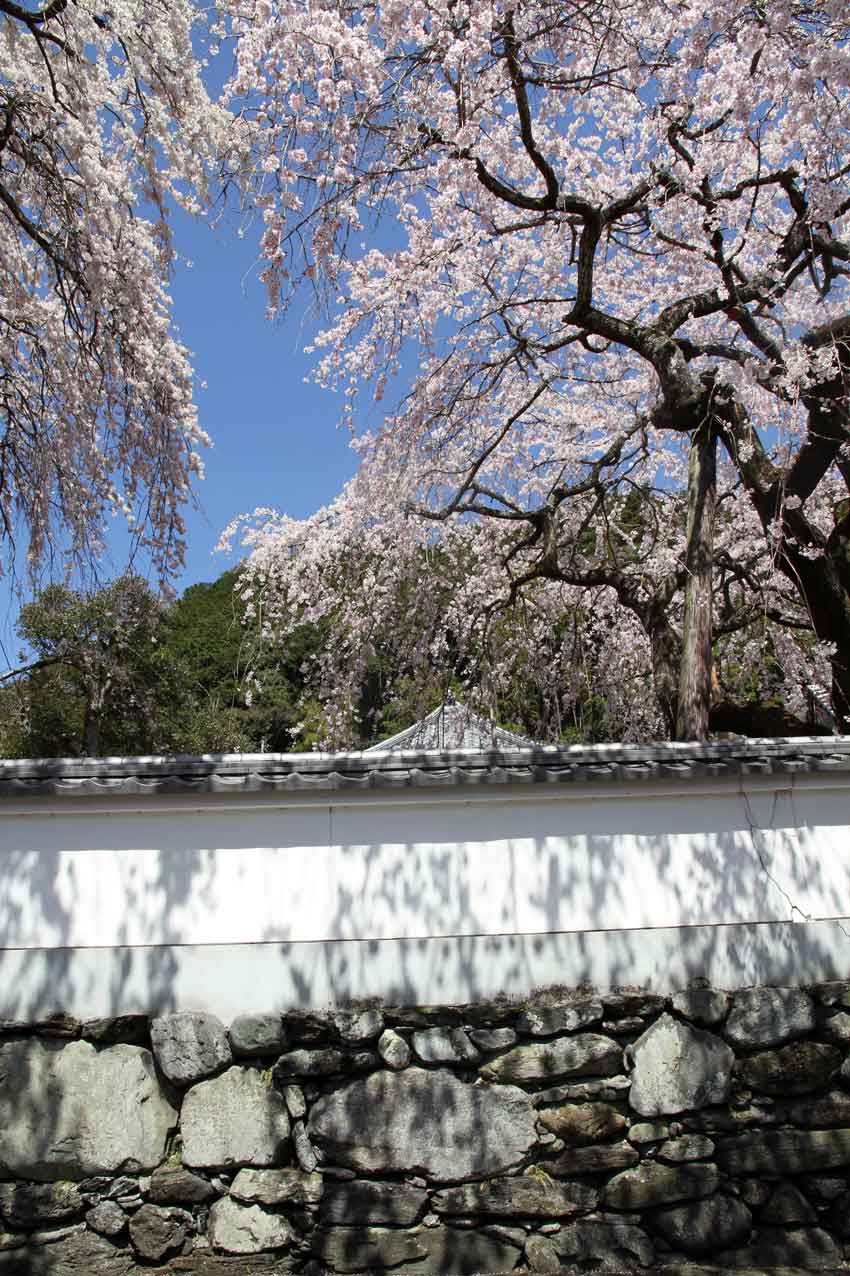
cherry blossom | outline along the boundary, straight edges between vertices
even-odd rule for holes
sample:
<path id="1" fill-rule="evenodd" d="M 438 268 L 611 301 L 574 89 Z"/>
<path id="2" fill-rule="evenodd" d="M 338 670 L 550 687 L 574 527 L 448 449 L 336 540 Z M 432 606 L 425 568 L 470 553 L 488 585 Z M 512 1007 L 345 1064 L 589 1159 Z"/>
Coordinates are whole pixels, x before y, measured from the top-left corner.
<path id="1" fill-rule="evenodd" d="M 588 589 L 619 640 L 617 660 L 654 689 L 637 732 L 706 733 L 712 638 L 760 632 L 787 669 L 789 699 L 831 661 L 831 697 L 838 720 L 850 719 L 850 418 L 848 412 L 850 209 L 850 32 L 845 5 L 834 0 L 699 4 L 478 0 L 424 3 L 280 0 L 243 18 L 229 99 L 256 123 L 253 192 L 265 224 L 262 250 L 271 313 L 282 312 L 305 281 L 326 306 L 329 320 L 314 341 L 317 380 L 340 394 L 361 462 L 357 479 L 332 506 L 300 525 L 272 516 L 254 524 L 250 575 L 267 622 L 284 628 L 297 616 L 331 618 L 334 632 L 319 679 L 321 694 L 345 720 L 371 633 L 419 580 L 413 626 L 428 605 L 422 558 L 468 554 L 475 572 L 460 573 L 423 659 L 456 658 L 459 629 L 489 625 L 499 607 L 534 606 L 554 630 Z M 632 497 L 643 502 L 641 543 L 628 549 L 617 523 Z"/>
<path id="2" fill-rule="evenodd" d="M 213 100 L 204 85 L 197 49 L 205 40 L 203 15 L 185 0 L 116 0 L 105 8 L 88 0 L 53 0 L 41 7 L 2 0 L 0 53 L 0 366 L 2 370 L 2 439 L 0 457 L 0 524 L 5 568 L 20 554 L 34 571 L 47 555 L 66 554 L 69 566 L 84 565 L 97 555 L 107 516 L 122 516 L 166 579 L 182 560 L 184 531 L 181 510 L 202 467 L 200 452 L 209 441 L 198 421 L 190 356 L 174 333 L 168 284 L 174 253 L 166 214 L 175 201 L 192 212 L 206 206 L 225 170 L 238 162 L 241 122 Z"/>

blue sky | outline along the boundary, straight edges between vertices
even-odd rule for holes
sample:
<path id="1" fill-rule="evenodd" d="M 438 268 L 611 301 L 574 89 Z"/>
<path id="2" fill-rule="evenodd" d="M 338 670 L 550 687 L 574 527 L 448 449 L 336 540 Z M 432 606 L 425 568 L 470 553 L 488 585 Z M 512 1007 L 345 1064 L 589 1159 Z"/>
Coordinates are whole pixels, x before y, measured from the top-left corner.
<path id="1" fill-rule="evenodd" d="M 179 592 L 192 583 L 213 580 L 237 559 L 212 552 L 223 528 L 237 514 L 270 505 L 297 517 L 305 517 L 334 497 L 355 467 L 346 432 L 336 430 L 340 397 L 305 382 L 313 361 L 302 352 L 319 324 L 305 306 L 278 325 L 265 320 L 265 291 L 257 279 L 256 228 L 239 239 L 233 222 L 215 229 L 179 213 L 174 220 L 176 248 L 193 266 L 178 265 L 173 282 L 174 317 L 184 343 L 193 351 L 198 381 L 207 381 L 207 388 L 198 390 L 197 401 L 202 425 L 213 438 L 214 447 L 205 454 L 205 479 L 196 488 L 201 508 L 187 511 L 188 543 L 185 573 L 173 583 Z M 19 644 L 13 633 L 21 599 L 0 582 L 0 639 L 10 663 Z M 114 577 L 126 566 L 127 541 L 116 524 L 110 561 L 102 564 L 102 577 Z"/>
<path id="2" fill-rule="evenodd" d="M 177 247 L 194 265 L 178 267 L 173 286 L 175 319 L 183 341 L 193 352 L 198 379 L 208 385 L 197 392 L 201 422 L 213 438 L 215 447 L 205 455 L 206 475 L 198 490 L 202 511 L 189 514 L 189 545 L 186 571 L 178 587 L 217 576 L 229 562 L 212 551 L 221 531 L 234 515 L 262 506 L 274 506 L 296 517 L 306 516 L 333 497 L 353 471 L 355 458 L 348 446 L 348 435 L 336 429 L 341 398 L 306 382 L 313 360 L 302 352 L 317 328 L 317 318 L 304 307 L 277 325 L 265 319 L 265 292 L 256 275 L 256 233 L 249 230 L 240 241 L 232 225 L 215 230 L 182 216 L 175 223 Z"/>

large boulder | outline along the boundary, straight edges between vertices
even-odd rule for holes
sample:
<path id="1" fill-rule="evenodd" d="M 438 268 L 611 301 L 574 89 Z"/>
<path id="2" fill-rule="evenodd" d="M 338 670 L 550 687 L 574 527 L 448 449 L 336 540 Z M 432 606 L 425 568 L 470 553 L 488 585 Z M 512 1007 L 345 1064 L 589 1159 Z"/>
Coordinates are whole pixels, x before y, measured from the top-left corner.
<path id="1" fill-rule="evenodd" d="M 472 1086 L 461 1081 L 448 1071 L 411 1068 L 399 1073 L 380 1071 L 319 1098 L 312 1106 L 308 1131 L 313 1142 L 326 1153 L 326 1162 L 368 1173 L 399 1172 L 423 1174 L 436 1179 L 455 1181 L 495 1174 L 518 1164 L 536 1142 L 535 1113 L 528 1096 L 513 1086 Z"/>
<path id="2" fill-rule="evenodd" d="M 754 1235 L 749 1244 L 741 1248 L 714 1253 L 713 1260 L 722 1271 L 731 1268 L 745 1268 L 761 1274 L 780 1268 L 791 1268 L 803 1271 L 824 1270 L 831 1273 L 839 1272 L 843 1266 L 841 1250 L 827 1232 L 820 1228 L 796 1228 L 792 1230 L 781 1228 L 762 1228 Z"/>
<path id="3" fill-rule="evenodd" d="M 551 1006 L 541 1005 L 529 1007 L 518 1014 L 515 1021 L 516 1027 L 519 1031 L 535 1037 L 551 1036 L 561 1032 L 574 1032 L 600 1021 L 603 1016 L 603 1004 L 597 999 L 579 999 L 571 1002 Z"/>
<path id="4" fill-rule="evenodd" d="M 641 1228 L 629 1223 L 614 1220 L 609 1217 L 604 1221 L 581 1221 L 564 1228 L 558 1235 L 546 1236 L 536 1233 L 529 1237 L 524 1251 L 531 1270 L 560 1273 L 576 1269 L 585 1270 L 590 1268 L 619 1273 L 628 1272 L 652 1265 L 654 1258 L 652 1242 Z"/>
<path id="5" fill-rule="evenodd" d="M 190 1168 L 223 1168 L 241 1166 L 271 1166 L 283 1162 L 291 1130 L 284 1099 L 257 1070 L 235 1065 L 221 1076 L 194 1086 L 187 1094 L 183 1102 L 180 1122 L 183 1141 L 183 1163 Z"/>
<path id="6" fill-rule="evenodd" d="M 607 1183 L 603 1192 L 603 1201 L 609 1209 L 636 1211 L 659 1205 L 709 1196 L 716 1190 L 720 1177 L 715 1166 L 710 1164 L 686 1164 L 678 1166 L 667 1166 L 656 1162 L 646 1161 L 636 1167 L 618 1174 Z"/>
<path id="7" fill-rule="evenodd" d="M 471 1230 L 440 1226 L 409 1231 L 371 1227 L 334 1227 L 317 1231 L 312 1238 L 311 1251 L 323 1268 L 345 1273 L 377 1273 L 396 1268 L 406 1276 L 442 1276 L 446 1273 L 509 1272 L 515 1267 L 525 1234 L 517 1233 L 516 1243 L 512 1243 L 506 1230 Z"/>
<path id="8" fill-rule="evenodd" d="M 323 1176 L 316 1173 L 305 1173 L 298 1169 L 289 1167 L 278 1169 L 241 1169 L 230 1186 L 230 1196 L 240 1201 L 269 1207 L 315 1205 L 321 1200 L 323 1191 Z"/>
<path id="9" fill-rule="evenodd" d="M 324 1225 L 335 1224 L 350 1226 L 382 1224 L 409 1226 L 415 1224 L 424 1213 L 428 1198 L 424 1189 L 396 1182 L 355 1180 L 346 1182 L 330 1182 L 324 1191 L 320 1211 L 320 1220 Z M 320 1182 L 322 1176 L 316 1175 Z"/>
<path id="10" fill-rule="evenodd" d="M 588 1102 L 589 1103 L 571 1104 L 540 1110 L 538 1119 L 543 1126 L 569 1145 L 576 1146 L 590 1145 L 616 1136 L 625 1129 L 625 1117 L 609 1104 Z"/>
<path id="11" fill-rule="evenodd" d="M 206 1204 L 217 1196 L 216 1190 L 208 1180 L 181 1167 L 168 1167 L 162 1166 L 153 1172 L 147 1197 L 153 1202 L 162 1205 L 183 1205 Z"/>
<path id="12" fill-rule="evenodd" d="M 168 1131 L 177 1124 L 177 1114 L 160 1091 L 150 1051 L 137 1046 L 120 1044 L 99 1051 L 86 1041 L 23 1040 L 10 1041 L 0 1047 L 0 1166 L 10 1175 L 36 1180 L 82 1179 L 92 1175 L 114 1173 L 121 1169 L 150 1170 L 163 1158 Z"/>
<path id="13" fill-rule="evenodd" d="M 210 1209 L 208 1228 L 209 1239 L 214 1248 L 233 1254 L 257 1254 L 267 1250 L 280 1249 L 289 1246 L 295 1235 L 289 1223 L 279 1215 L 269 1213 L 256 1204 L 243 1205 L 227 1197 L 216 1202 Z"/>
<path id="14" fill-rule="evenodd" d="M 231 1049 L 224 1026 L 215 1016 L 201 1012 L 180 1012 L 159 1017 L 152 1020 L 150 1028 L 151 1040 L 157 1063 L 168 1080 L 178 1086 L 186 1086 L 220 1071 L 232 1061 Z"/>
<path id="15" fill-rule="evenodd" d="M 776 1049 L 761 1051 L 736 1062 L 736 1075 L 742 1084 L 755 1091 L 777 1096 L 806 1094 L 827 1084 L 842 1065 L 842 1052 L 838 1047 L 820 1042 L 798 1041 Z"/>
<path id="16" fill-rule="evenodd" d="M 467 1184 L 439 1191 L 432 1199 L 432 1207 L 438 1214 L 462 1216 L 499 1216 L 549 1219 L 573 1217 L 594 1210 L 600 1196 L 596 1188 L 585 1183 L 559 1184 L 547 1179 L 524 1175 L 501 1178 L 483 1183 Z"/>
<path id="17" fill-rule="evenodd" d="M 133 1247 L 140 1257 L 151 1262 L 161 1261 L 168 1255 L 182 1248 L 186 1240 L 186 1220 L 190 1217 L 181 1211 L 169 1210 L 157 1205 L 146 1203 L 130 1217 L 129 1232 Z"/>
<path id="18" fill-rule="evenodd" d="M 118 1248 L 109 1241 L 92 1231 L 84 1229 L 69 1236 L 58 1229 L 54 1243 L 29 1242 L 8 1251 L 0 1251 L 0 1276 L 95 1276 L 134 1276 L 139 1271 L 131 1250 Z"/>
<path id="19" fill-rule="evenodd" d="M 575 1036 L 516 1046 L 481 1067 L 480 1072 L 488 1079 L 510 1083 L 544 1084 L 574 1077 L 591 1076 L 603 1077 L 615 1075 L 622 1071 L 623 1061 L 622 1047 L 611 1038 L 593 1033 L 583 1033 Z"/>
<path id="20" fill-rule="evenodd" d="M 286 1048 L 287 1041 L 281 1016 L 277 1014 L 246 1014 L 237 1017 L 231 1025 L 229 1033 L 230 1045 L 234 1054 L 238 1056 L 270 1056 L 280 1055 Z"/>
<path id="21" fill-rule="evenodd" d="M 311 1252 L 324 1267 L 340 1273 L 362 1273 L 396 1267 L 417 1260 L 426 1259 L 428 1251 L 422 1240 L 422 1233 L 411 1233 L 402 1230 L 360 1226 L 362 1227 L 334 1227 L 316 1230 L 311 1239 Z"/>
<path id="22" fill-rule="evenodd" d="M 709 1257 L 718 1251 L 740 1245 L 748 1239 L 752 1228 L 752 1216 L 746 1206 L 734 1197 L 717 1194 L 706 1199 L 657 1211 L 652 1220 L 653 1227 L 673 1248 L 695 1257 Z"/>
<path id="23" fill-rule="evenodd" d="M 753 1131 L 719 1141 L 716 1150 L 716 1160 L 722 1170 L 731 1175 L 761 1175 L 772 1178 L 837 1168 L 850 1165 L 850 1128 L 830 1130 L 783 1130 Z"/>
<path id="24" fill-rule="evenodd" d="M 672 1008 L 679 1015 L 700 1025 L 710 1027 L 722 1021 L 729 1009 L 730 997 L 728 993 L 707 987 L 692 987 L 673 994 L 671 1001 Z"/>
<path id="25" fill-rule="evenodd" d="M 632 1084 L 629 1097 L 630 1107 L 643 1116 L 673 1114 L 724 1102 L 728 1095 L 734 1058 L 732 1049 L 716 1036 L 665 1014 L 643 1033 L 632 1048 L 633 1060 Z"/>
<path id="26" fill-rule="evenodd" d="M 8 1182 L 0 1184 L 0 1214 L 11 1229 L 34 1229 L 38 1227 L 52 1226 L 76 1217 L 83 1212 L 84 1200 L 74 1182 L 58 1181 L 47 1183 Z"/>
<path id="27" fill-rule="evenodd" d="M 556 1159 L 546 1163 L 547 1172 L 559 1176 L 567 1177 L 577 1174 L 599 1173 L 625 1169 L 638 1163 L 639 1155 L 629 1142 L 622 1141 L 617 1143 L 602 1144 L 579 1148 L 569 1148 Z"/>
<path id="28" fill-rule="evenodd" d="M 815 1026 L 815 1013 L 813 1001 L 809 994 L 799 989 L 785 988 L 752 988 L 734 994 L 733 1006 L 725 1025 L 725 1036 L 737 1047 L 766 1047 L 779 1045 L 813 1030 Z"/>

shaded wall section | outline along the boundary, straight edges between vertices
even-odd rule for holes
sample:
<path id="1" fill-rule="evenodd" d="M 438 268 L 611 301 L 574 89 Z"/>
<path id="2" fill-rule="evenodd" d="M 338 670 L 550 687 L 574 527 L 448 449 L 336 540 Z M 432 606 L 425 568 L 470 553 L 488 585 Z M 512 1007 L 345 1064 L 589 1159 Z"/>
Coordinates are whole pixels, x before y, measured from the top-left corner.
<path id="1" fill-rule="evenodd" d="M 345 785 L 287 794 L 250 791 L 128 795 L 123 780 L 102 796 L 6 797 L 0 816 L 0 1017 L 31 1021 L 62 1010 L 80 1017 L 201 1008 L 226 1018 L 248 1010 L 344 1005 L 363 997 L 410 1004 L 472 1001 L 501 994 L 520 998 L 545 985 L 636 986 L 667 993 L 700 976 L 721 987 L 841 978 L 850 972 L 850 771 L 786 767 L 783 773 L 655 778 L 637 785 L 623 780 L 563 785 L 502 782 L 473 790 L 437 772 L 426 788 L 351 792 Z"/>

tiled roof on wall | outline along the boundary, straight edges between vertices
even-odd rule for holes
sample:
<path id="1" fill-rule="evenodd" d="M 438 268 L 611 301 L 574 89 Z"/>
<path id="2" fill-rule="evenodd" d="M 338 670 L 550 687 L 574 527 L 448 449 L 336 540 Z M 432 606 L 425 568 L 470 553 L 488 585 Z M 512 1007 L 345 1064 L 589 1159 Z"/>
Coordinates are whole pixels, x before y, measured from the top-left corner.
<path id="1" fill-rule="evenodd" d="M 0 761 L 0 798 L 221 793 L 282 793 L 293 791 L 392 789 L 503 785 L 558 785 L 576 783 L 630 783 L 642 781 L 837 771 L 850 772 L 850 737 L 806 737 L 786 739 L 737 739 L 706 743 L 621 744 L 563 747 L 522 747 L 447 751 L 407 750 L 372 750 L 356 753 L 321 753 L 28 760 Z"/>

